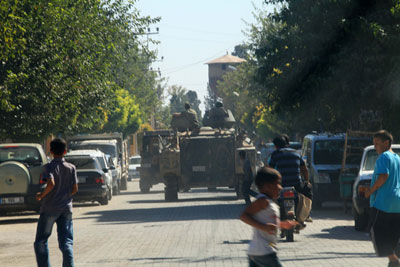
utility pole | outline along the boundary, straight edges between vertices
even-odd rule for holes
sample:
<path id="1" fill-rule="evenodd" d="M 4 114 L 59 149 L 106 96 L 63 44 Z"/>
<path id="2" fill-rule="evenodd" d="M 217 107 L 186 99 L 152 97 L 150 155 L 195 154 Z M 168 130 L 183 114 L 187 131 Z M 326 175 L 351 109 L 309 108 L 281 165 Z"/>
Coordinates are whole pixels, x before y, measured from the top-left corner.
<path id="1" fill-rule="evenodd" d="M 149 37 L 150 35 L 159 34 L 159 28 L 157 27 L 155 32 L 152 32 L 150 28 L 147 28 L 147 32 L 140 33 L 134 34 L 137 35 L 146 35 L 146 45 L 147 53 L 149 50 L 149 44 L 150 40 Z M 153 129 L 157 128 L 156 127 L 155 112 L 154 108 L 153 111 L 150 117 L 150 124 Z M 149 57 L 147 62 L 144 63 L 151 65 L 150 64 L 152 63 L 157 62 L 162 62 L 164 58 L 162 55 L 161 59 L 150 60 L 150 58 Z M 150 71 L 158 73 L 159 76 L 161 76 L 161 72 L 159 68 L 157 70 L 153 70 L 153 69 L 151 66 L 148 71 Z"/>

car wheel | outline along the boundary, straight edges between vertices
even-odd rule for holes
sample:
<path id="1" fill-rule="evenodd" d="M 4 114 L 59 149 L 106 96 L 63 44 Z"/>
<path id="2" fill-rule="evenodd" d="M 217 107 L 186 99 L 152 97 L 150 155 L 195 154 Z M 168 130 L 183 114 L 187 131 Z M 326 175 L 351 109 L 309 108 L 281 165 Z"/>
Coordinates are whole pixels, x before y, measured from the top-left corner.
<path id="1" fill-rule="evenodd" d="M 114 184 L 116 185 L 114 187 L 113 185 L 113 189 L 112 192 L 113 190 L 112 194 L 115 196 L 119 194 L 119 186 L 118 182 Z"/>
<path id="2" fill-rule="evenodd" d="M 108 191 L 107 193 L 104 197 L 99 200 L 99 203 L 102 205 L 108 205 L 109 201 L 108 196 Z"/>
<path id="3" fill-rule="evenodd" d="M 107 192 L 108 198 L 108 200 L 111 200 L 112 198 L 113 193 L 112 195 L 112 189 L 108 188 L 108 194 Z"/>
<path id="4" fill-rule="evenodd" d="M 290 230 L 286 230 L 286 241 L 289 242 L 294 242 L 294 230 L 292 229 Z"/>
<path id="5" fill-rule="evenodd" d="M 365 231 L 367 227 L 368 223 L 368 216 L 366 213 L 362 214 L 357 213 L 353 206 L 353 212 L 354 222 L 355 230 L 358 231 Z"/>

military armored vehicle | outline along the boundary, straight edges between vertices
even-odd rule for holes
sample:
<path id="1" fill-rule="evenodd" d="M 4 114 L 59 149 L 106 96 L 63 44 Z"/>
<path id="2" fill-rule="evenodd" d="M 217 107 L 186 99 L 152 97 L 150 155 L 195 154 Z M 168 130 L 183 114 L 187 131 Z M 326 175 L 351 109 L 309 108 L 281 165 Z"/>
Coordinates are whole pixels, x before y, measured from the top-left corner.
<path id="1" fill-rule="evenodd" d="M 153 185 L 163 182 L 163 178 L 160 174 L 160 168 L 159 161 L 161 153 L 162 145 L 161 140 L 165 137 L 173 135 L 173 132 L 170 130 L 157 130 L 155 131 L 147 131 L 143 132 L 141 140 L 142 142 L 140 151 L 141 159 L 141 166 L 136 170 L 139 170 L 140 176 L 139 184 L 141 193 L 148 193 Z"/>
<path id="2" fill-rule="evenodd" d="M 207 126 L 194 131 L 184 131 L 185 125 L 185 121 L 179 121 L 180 118 L 173 118 L 171 122 L 173 130 L 167 135 L 160 138 L 161 152 L 159 159 L 160 174 L 165 184 L 165 201 L 178 201 L 178 191 L 186 191 L 192 188 L 203 188 L 214 189 L 218 187 L 225 187 L 234 188 L 239 199 L 241 196 L 241 184 L 244 176 L 243 171 L 242 164 L 239 159 L 239 151 L 244 149 L 252 164 L 253 171 L 255 172 L 256 158 L 256 151 L 250 140 L 233 128 L 229 128 L 235 122 L 231 112 L 229 111 L 229 116 L 222 118 L 222 122 L 217 124 L 219 128 L 214 128 Z M 215 124 L 211 117 L 212 124 Z"/>

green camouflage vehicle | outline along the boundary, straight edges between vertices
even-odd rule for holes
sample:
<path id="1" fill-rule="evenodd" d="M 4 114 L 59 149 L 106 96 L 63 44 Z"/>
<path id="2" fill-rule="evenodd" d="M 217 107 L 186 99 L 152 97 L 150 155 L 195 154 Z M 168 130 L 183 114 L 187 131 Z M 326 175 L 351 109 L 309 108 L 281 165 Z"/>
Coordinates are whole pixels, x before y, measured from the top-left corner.
<path id="1" fill-rule="evenodd" d="M 162 145 L 161 142 L 162 138 L 168 136 L 172 135 L 172 131 L 168 130 L 159 130 L 155 131 L 148 131 L 144 132 L 141 139 L 142 141 L 140 153 L 141 157 L 141 165 L 137 169 L 140 173 L 140 178 L 139 183 L 141 193 L 148 193 L 153 185 L 163 182 L 163 178 L 160 174 L 159 157 L 160 159 Z"/>
<path id="2" fill-rule="evenodd" d="M 170 132 L 170 134 L 160 138 L 161 152 L 159 159 L 160 176 L 163 180 L 165 184 L 165 201 L 178 201 L 178 191 L 186 191 L 192 188 L 203 188 L 214 189 L 218 187 L 224 187 L 235 188 L 237 197 L 241 198 L 241 186 L 243 175 L 242 165 L 239 159 L 238 152 L 245 149 L 255 171 L 256 155 L 256 151 L 250 140 L 237 132 L 234 128 L 222 128 L 223 124 L 219 124 L 220 128 L 203 127 L 195 131 L 183 131 L 185 123 L 173 118 L 171 124 L 173 128 L 181 131 Z M 230 121 L 226 124 L 231 126 L 233 117 L 229 110 L 230 116 L 225 119 Z"/>

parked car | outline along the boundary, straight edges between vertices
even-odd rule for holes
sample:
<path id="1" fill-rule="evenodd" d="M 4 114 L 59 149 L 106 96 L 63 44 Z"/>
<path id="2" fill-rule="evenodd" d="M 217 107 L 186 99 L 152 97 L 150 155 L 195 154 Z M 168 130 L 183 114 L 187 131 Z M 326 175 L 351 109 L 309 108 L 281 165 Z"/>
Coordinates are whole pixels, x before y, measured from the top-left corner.
<path id="1" fill-rule="evenodd" d="M 48 163 L 48 160 L 43 149 L 40 144 L 24 143 L 9 143 L 0 145 L 0 212 L 30 210 L 39 211 L 41 203 L 36 200 L 36 194 L 44 189 L 45 185 L 40 178 L 43 171 L 43 166 Z"/>
<path id="2" fill-rule="evenodd" d="M 353 194 L 352 198 L 353 206 L 353 213 L 355 225 L 355 229 L 358 231 L 363 231 L 367 227 L 370 210 L 369 203 L 369 199 L 364 196 L 365 189 L 370 187 L 371 182 L 374 169 L 375 163 L 378 157 L 378 155 L 375 150 L 374 146 L 367 146 L 364 150 L 361 163 L 360 170 L 355 180 L 353 187 Z M 400 144 L 392 144 L 392 148 L 394 152 L 400 155 Z"/>
<path id="3" fill-rule="evenodd" d="M 306 162 L 309 172 L 310 180 L 313 186 L 313 207 L 317 208 L 321 206 L 324 201 L 336 201 L 340 200 L 340 189 L 339 176 L 341 172 L 343 155 L 344 155 L 345 134 L 336 134 L 320 133 L 318 134 L 309 134 L 304 137 L 302 151 L 302 156 Z M 364 148 L 372 143 L 372 137 L 353 137 L 348 139 L 348 145 L 351 145 Z M 361 153 L 359 156 L 353 157 L 348 156 L 346 160 L 346 169 L 358 169 L 361 161 Z"/>
<path id="4" fill-rule="evenodd" d="M 140 173 L 138 167 L 142 166 L 141 165 L 141 157 L 140 155 L 136 155 L 129 158 L 129 176 L 128 180 L 130 180 L 133 178 L 140 178 Z"/>
<path id="5" fill-rule="evenodd" d="M 119 192 L 119 190 L 127 190 L 128 170 L 129 165 L 128 150 L 128 140 L 123 138 L 122 133 L 118 133 L 114 133 L 94 134 L 82 135 L 70 136 L 66 138 L 67 140 L 68 146 L 71 150 L 82 149 L 97 149 L 101 150 L 105 154 L 109 155 L 113 163 L 112 164 L 115 168 L 112 172 L 113 177 L 117 177 L 118 181 L 119 181 L 117 190 L 114 190 L 114 192 Z"/>
<path id="6" fill-rule="evenodd" d="M 107 167 L 102 168 L 106 159 L 104 155 L 101 151 L 89 150 L 75 150 L 67 153 L 65 157 L 66 161 L 71 163 L 76 166 L 78 179 L 79 183 L 78 188 L 79 188 L 77 194 L 73 196 L 74 201 L 97 201 L 102 205 L 107 205 L 112 196 L 112 178 Z"/>

